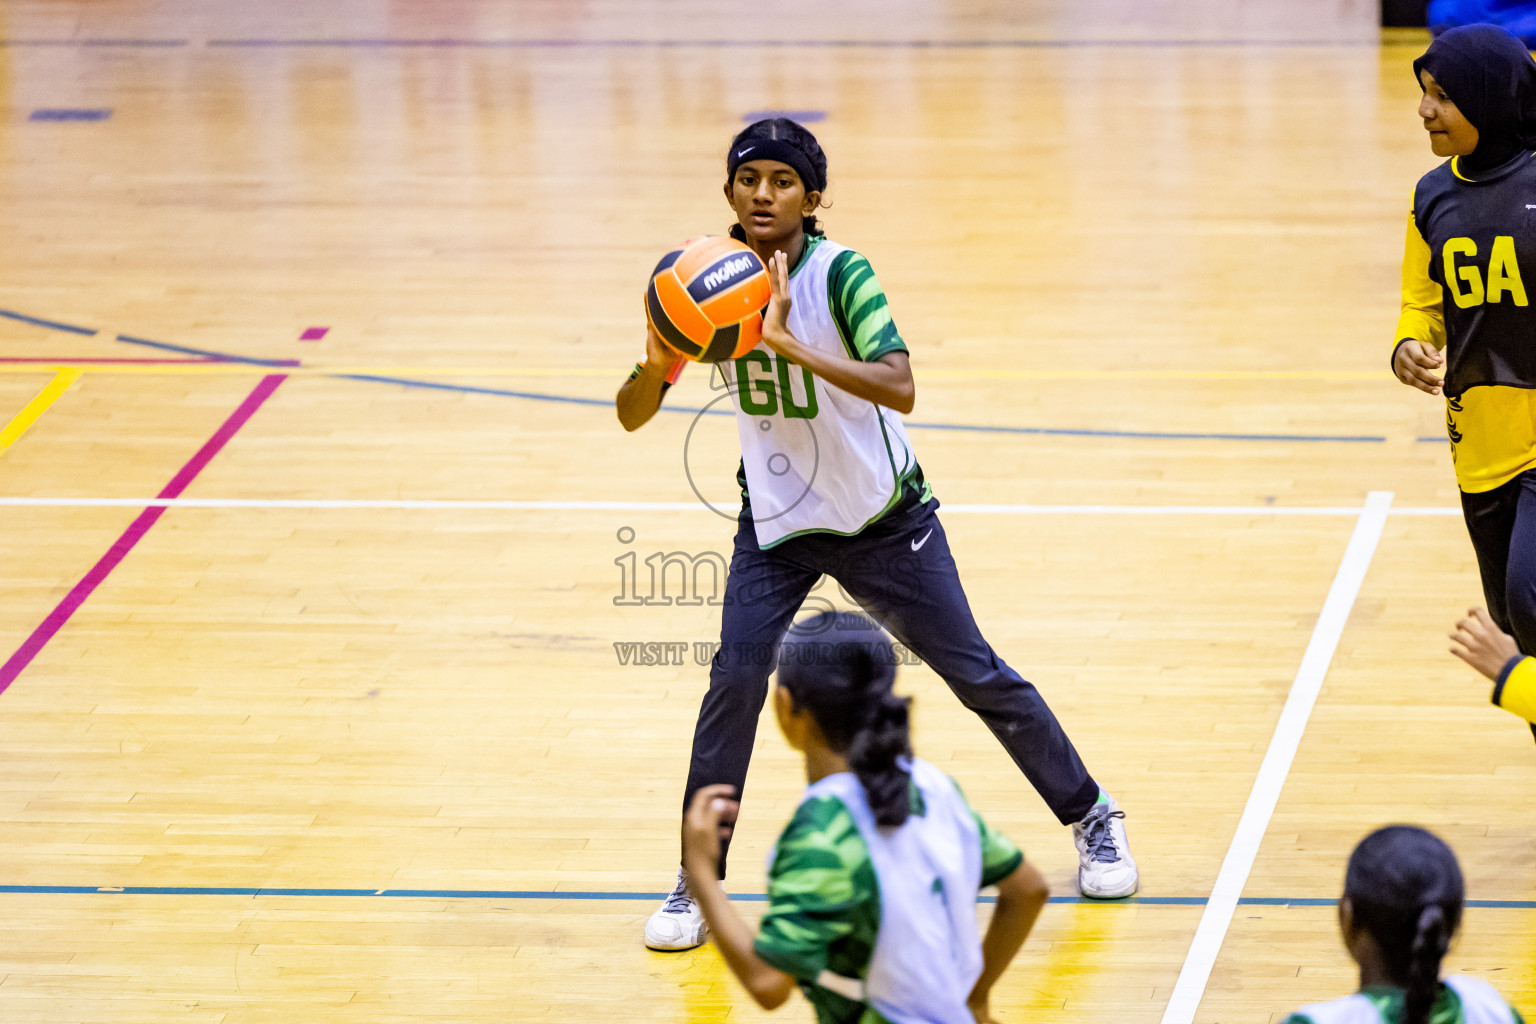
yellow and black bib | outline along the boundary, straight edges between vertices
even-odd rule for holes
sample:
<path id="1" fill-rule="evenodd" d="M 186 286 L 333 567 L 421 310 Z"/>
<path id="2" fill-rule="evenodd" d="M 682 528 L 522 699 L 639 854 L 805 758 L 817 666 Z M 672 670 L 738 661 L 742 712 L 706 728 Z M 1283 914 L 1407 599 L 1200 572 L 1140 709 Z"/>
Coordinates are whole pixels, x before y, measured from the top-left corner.
<path id="1" fill-rule="evenodd" d="M 1536 291 L 1536 154 L 1524 151 L 1514 159 L 1471 180 L 1459 172 L 1455 158 L 1425 175 L 1416 187 L 1403 268 L 1403 309 L 1396 341 L 1411 337 L 1445 349 L 1447 424 L 1460 489 L 1471 493 L 1493 489 L 1536 465 Z"/>

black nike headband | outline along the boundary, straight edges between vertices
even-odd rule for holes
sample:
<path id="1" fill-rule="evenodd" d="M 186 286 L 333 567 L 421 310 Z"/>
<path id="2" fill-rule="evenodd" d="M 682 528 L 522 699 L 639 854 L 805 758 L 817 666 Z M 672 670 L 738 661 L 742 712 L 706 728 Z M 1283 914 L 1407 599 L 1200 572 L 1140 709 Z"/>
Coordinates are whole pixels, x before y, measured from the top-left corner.
<path id="1" fill-rule="evenodd" d="M 785 140 L 766 138 L 744 139 L 732 149 L 728 156 L 728 179 L 733 180 L 739 166 L 743 163 L 758 160 L 772 160 L 786 164 L 796 171 L 808 193 L 824 191 L 826 185 L 816 174 L 808 157 L 798 148 Z"/>

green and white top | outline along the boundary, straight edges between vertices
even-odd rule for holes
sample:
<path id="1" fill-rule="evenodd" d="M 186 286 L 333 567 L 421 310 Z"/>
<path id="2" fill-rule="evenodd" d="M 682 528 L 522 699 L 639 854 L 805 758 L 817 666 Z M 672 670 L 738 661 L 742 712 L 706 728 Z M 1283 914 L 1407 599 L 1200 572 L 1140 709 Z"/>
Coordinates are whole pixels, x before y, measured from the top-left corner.
<path id="1" fill-rule="evenodd" d="M 852 535 L 887 513 L 908 490 L 926 500 L 930 495 L 899 414 L 826 384 L 761 343 L 741 358 L 719 364 L 735 404 L 742 451 L 741 482 L 760 546 L 767 548 L 797 534 L 815 531 Z M 892 320 L 885 295 L 867 260 L 859 253 L 818 236 L 805 236 L 805 249 L 789 277 L 789 329 L 805 345 L 869 363 L 907 348 Z"/>
<path id="2" fill-rule="evenodd" d="M 768 906 L 753 948 L 764 961 L 796 978 L 821 1024 L 905 1024 L 909 1022 L 972 1021 L 965 1002 L 980 970 L 981 956 L 974 909 L 978 888 L 998 883 L 1023 862 L 1021 851 L 970 808 L 956 783 L 929 763 L 913 760 L 912 816 L 898 829 L 876 829 L 860 784 L 851 773 L 834 774 L 812 785 L 777 842 L 769 867 Z"/>
<path id="3" fill-rule="evenodd" d="M 1429 1024 L 1524 1024 L 1521 1014 L 1511 1006 L 1488 983 L 1462 976 L 1449 976 L 1444 979 L 1430 1013 Z M 1286 1019 L 1285 1024 L 1402 1024 L 1405 992 L 1397 987 L 1366 988 L 1351 996 L 1304 1007 Z"/>

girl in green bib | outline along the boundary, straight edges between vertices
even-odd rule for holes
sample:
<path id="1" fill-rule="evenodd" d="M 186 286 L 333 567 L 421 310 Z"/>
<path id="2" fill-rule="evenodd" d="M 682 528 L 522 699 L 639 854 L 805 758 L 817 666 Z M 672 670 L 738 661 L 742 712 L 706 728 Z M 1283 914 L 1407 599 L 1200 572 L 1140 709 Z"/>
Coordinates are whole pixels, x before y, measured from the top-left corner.
<path id="1" fill-rule="evenodd" d="M 861 615 L 823 612 L 806 623 L 831 640 L 785 641 L 773 703 L 777 721 L 789 744 L 804 755 L 808 789 L 776 845 L 769 871 L 768 906 L 755 939 L 714 879 L 721 846 L 737 808 L 733 786 L 714 784 L 695 794 L 684 823 L 684 866 L 714 942 L 735 975 L 763 1007 L 778 1007 L 798 984 L 824 1024 L 971 1024 L 990 1021 L 990 991 L 1027 936 L 1048 895 L 1045 881 L 1012 843 L 972 811 L 955 781 L 910 753 L 907 699 L 894 696 L 895 650 L 876 625 Z M 984 940 L 978 934 L 975 912 L 979 888 L 997 885 L 997 905 Z"/>
<path id="2" fill-rule="evenodd" d="M 1083 895 L 1112 900 L 1136 893 L 1140 881 L 1119 805 L 1090 773 L 1043 696 L 990 646 L 975 621 L 930 487 L 902 420 L 916 399 L 907 343 L 898 331 L 880 281 L 864 255 L 825 236 L 815 215 L 827 185 L 827 158 L 812 133 L 791 120 L 774 117 L 753 123 L 733 139 L 726 156 L 724 192 L 736 219 L 730 233 L 759 254 L 773 282 L 760 344 L 737 360 L 717 364 L 733 403 L 743 462 L 737 474 L 743 496 L 721 612 L 720 642 L 696 724 L 682 808 L 706 785 L 726 784 L 741 798 L 777 648 L 803 604 L 824 576 L 941 677 L 963 703 L 980 717 L 1063 825 L 1070 826 L 1078 855 L 1078 886 Z M 633 432 L 654 417 L 685 363 L 653 329 L 648 335 L 646 355 L 616 396 L 616 412 L 624 428 Z M 655 950 L 678 951 L 701 944 L 705 922 L 683 873 L 646 924 L 645 943 Z"/>
<path id="3" fill-rule="evenodd" d="M 1460 924 L 1464 901 L 1464 882 L 1455 855 L 1443 841 L 1425 829 L 1409 826 L 1392 826 L 1377 830 L 1362 840 L 1350 857 L 1338 919 L 1348 953 L 1359 965 L 1359 989 L 1355 995 L 1304 1007 L 1286 1020 L 1285 1024 L 1524 1024 L 1520 1015 L 1486 982 L 1462 976 L 1440 977 L 1441 963 Z"/>

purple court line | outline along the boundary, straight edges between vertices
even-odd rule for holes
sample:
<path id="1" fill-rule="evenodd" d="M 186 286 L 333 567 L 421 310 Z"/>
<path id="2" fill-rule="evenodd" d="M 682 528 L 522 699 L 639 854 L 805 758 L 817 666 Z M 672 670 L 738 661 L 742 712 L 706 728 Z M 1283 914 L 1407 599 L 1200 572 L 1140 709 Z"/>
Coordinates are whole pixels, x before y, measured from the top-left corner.
<path id="1" fill-rule="evenodd" d="M 0 357 L 0 364 L 87 365 L 107 364 L 154 365 L 175 365 L 191 363 L 227 363 L 233 360 L 215 357 L 205 357 L 173 359 L 169 358 L 133 358 L 61 357 Z"/>
<path id="2" fill-rule="evenodd" d="M 190 45 L 188 40 L 157 39 L 2 39 L 0 43 L 3 47 L 21 46 L 40 47 L 182 47 Z"/>
<path id="3" fill-rule="evenodd" d="M 0 668 L 0 693 L 1 695 L 151 528 L 165 512 L 166 506 L 154 506 L 142 511 L 106 552 Z M 183 466 L 157 496 L 162 499 L 179 497 L 190 484 L 236 433 L 240 430 L 286 378 L 283 374 L 267 375 L 191 459 Z"/>

